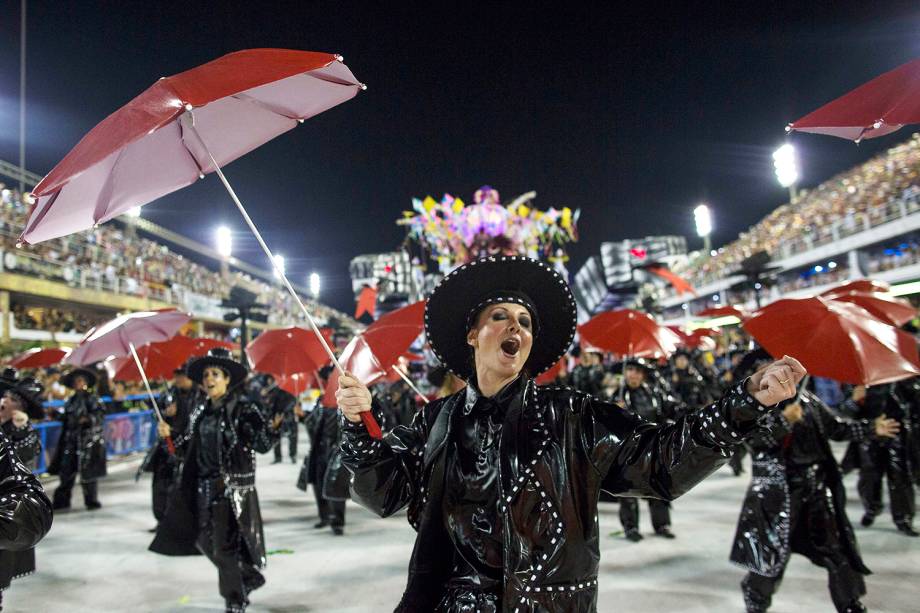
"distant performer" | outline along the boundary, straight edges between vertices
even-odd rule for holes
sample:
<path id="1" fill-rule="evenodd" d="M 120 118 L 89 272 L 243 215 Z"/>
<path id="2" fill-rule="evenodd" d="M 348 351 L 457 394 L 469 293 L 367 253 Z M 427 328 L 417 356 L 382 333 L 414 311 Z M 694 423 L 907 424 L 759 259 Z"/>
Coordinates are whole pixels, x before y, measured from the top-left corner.
<path id="1" fill-rule="evenodd" d="M 60 483 L 53 496 L 54 509 L 69 509 L 71 505 L 71 493 L 79 475 L 85 507 L 89 510 L 96 510 L 102 507 L 98 495 L 98 480 L 107 475 L 106 447 L 104 437 L 105 410 L 92 390 L 97 380 L 96 374 L 89 369 L 77 368 L 62 376 L 59 382 L 73 391 L 57 418 L 62 421 L 61 433 L 48 472 L 59 476 Z"/>

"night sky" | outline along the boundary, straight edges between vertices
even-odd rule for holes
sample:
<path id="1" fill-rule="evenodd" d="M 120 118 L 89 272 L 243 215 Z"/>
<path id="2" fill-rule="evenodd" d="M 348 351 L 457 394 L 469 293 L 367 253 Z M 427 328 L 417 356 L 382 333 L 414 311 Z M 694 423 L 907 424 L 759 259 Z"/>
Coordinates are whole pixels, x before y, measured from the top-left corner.
<path id="1" fill-rule="evenodd" d="M 302 284 L 314 269 L 323 277 L 323 300 L 347 311 L 353 309 L 347 265 L 356 254 L 393 250 L 405 235 L 394 223 L 413 197 L 448 192 L 468 200 L 480 185 L 491 184 L 508 200 L 525 191 L 537 190 L 536 205 L 581 208 L 580 243 L 572 249 L 572 272 L 605 241 L 656 234 L 686 234 L 697 248 L 691 209 L 702 200 L 714 209 L 714 245 L 725 243 L 784 201 L 786 194 L 773 177 L 771 153 L 785 139 L 783 126 L 863 82 L 920 55 L 920 10 L 915 3 L 805 3 L 686 3 L 694 8 L 634 3 L 607 3 L 608 9 L 550 8 L 539 3 L 466 3 L 393 7 L 398 3 L 240 2 L 67 2 L 29 1 L 27 168 L 40 174 L 47 173 L 92 126 L 164 75 L 170 75 L 244 47 L 281 47 L 339 53 L 368 90 L 225 167 L 228 176 L 272 247 L 285 256 L 291 279 Z M 215 175 L 143 208 L 146 218 L 212 245 L 217 224 L 234 227 L 235 255 L 267 266 Z M 18 160 L 19 0 L 0 0 L 0 159 Z M 908 129 L 858 146 L 830 137 L 796 134 L 806 186 L 812 186 L 909 136 Z"/>

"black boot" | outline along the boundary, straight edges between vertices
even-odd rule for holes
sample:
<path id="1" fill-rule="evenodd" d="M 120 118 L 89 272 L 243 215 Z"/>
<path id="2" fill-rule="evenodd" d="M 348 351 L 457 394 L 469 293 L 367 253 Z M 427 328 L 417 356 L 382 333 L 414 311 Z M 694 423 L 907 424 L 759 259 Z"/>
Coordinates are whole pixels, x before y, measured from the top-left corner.
<path id="1" fill-rule="evenodd" d="M 674 539 L 675 535 L 671 531 L 669 526 L 663 526 L 656 529 L 655 531 L 655 535 L 669 539 Z"/>
<path id="2" fill-rule="evenodd" d="M 625 532 L 625 537 L 630 541 L 636 543 L 644 539 L 640 532 L 636 529 L 630 529 Z"/>
<path id="3" fill-rule="evenodd" d="M 909 521 L 900 521 L 896 523 L 898 531 L 907 536 L 912 537 L 916 537 L 920 536 L 920 533 L 914 530 L 914 529 Z"/>
<path id="4" fill-rule="evenodd" d="M 866 607 L 858 599 L 849 603 L 843 613 L 866 613 L 867 611 Z"/>
<path id="5" fill-rule="evenodd" d="M 875 519 L 874 515 L 869 513 L 865 513 L 862 518 L 860 523 L 864 527 L 869 527 L 873 525 Z"/>

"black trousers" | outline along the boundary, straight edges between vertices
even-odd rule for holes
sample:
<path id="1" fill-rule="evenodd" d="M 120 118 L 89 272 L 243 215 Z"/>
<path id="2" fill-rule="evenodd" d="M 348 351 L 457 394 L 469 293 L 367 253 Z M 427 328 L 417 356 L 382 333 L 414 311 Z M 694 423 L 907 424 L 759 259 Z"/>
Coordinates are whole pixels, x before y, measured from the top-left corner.
<path id="1" fill-rule="evenodd" d="M 821 474 L 813 472 L 798 479 L 790 479 L 790 543 L 793 551 L 805 555 L 814 564 L 828 570 L 828 586 L 832 600 L 838 612 L 846 612 L 850 604 L 866 593 L 864 576 L 852 568 L 843 550 L 842 537 L 836 523 L 836 519 L 828 501 L 829 495 Z M 784 566 L 775 578 L 749 572 L 741 584 L 748 613 L 760 613 L 768 610 L 773 594 L 780 586 L 785 569 Z"/>
<path id="2" fill-rule="evenodd" d="M 55 491 L 53 498 L 53 503 L 56 508 L 70 507 L 72 491 L 75 485 L 78 476 L 76 471 L 68 471 L 59 474 L 60 484 Z M 88 482 L 81 479 L 81 486 L 85 505 L 98 504 L 98 482 L 94 480 Z"/>
<path id="3" fill-rule="evenodd" d="M 245 554 L 239 527 L 229 499 L 225 496 L 222 482 L 218 479 L 201 479 L 198 486 L 198 503 L 199 533 L 196 546 L 218 569 L 219 592 L 226 602 L 228 609 L 242 611 L 248 603 L 247 594 L 253 589 L 264 583 L 264 579 L 256 565 L 251 562 Z"/>
<path id="4" fill-rule="evenodd" d="M 274 456 L 276 461 L 281 461 L 282 457 L 281 443 L 281 439 L 286 433 L 288 441 L 288 450 L 289 456 L 292 460 L 296 460 L 297 456 L 298 434 L 297 422 L 291 423 L 284 422 L 281 429 L 281 436 L 274 447 Z"/>
<path id="5" fill-rule="evenodd" d="M 345 500 L 331 500 L 322 496 L 322 483 L 317 486 L 315 485 L 313 489 L 318 508 L 320 520 L 328 522 L 333 527 L 344 527 L 345 523 Z"/>
<path id="6" fill-rule="evenodd" d="M 898 439 L 890 441 L 870 441 L 860 445 L 860 458 L 861 464 L 857 486 L 866 514 L 876 517 L 882 510 L 882 479 L 887 477 L 892 518 L 896 524 L 911 523 L 915 510 L 915 499 L 907 451 Z"/>
<path id="7" fill-rule="evenodd" d="M 639 529 L 639 499 L 623 497 L 618 499 L 620 505 L 619 514 L 621 523 L 625 531 L 628 532 Z M 668 502 L 655 499 L 648 499 L 648 503 L 653 527 L 656 531 L 661 528 L 669 527 L 671 522 L 670 517 L 670 505 Z"/>
<path id="8" fill-rule="evenodd" d="M 152 480 L 152 503 L 153 513 L 156 520 L 160 521 L 165 514 L 168 501 L 176 485 L 177 474 L 177 470 L 175 465 L 169 462 L 161 462 L 153 473 Z"/>

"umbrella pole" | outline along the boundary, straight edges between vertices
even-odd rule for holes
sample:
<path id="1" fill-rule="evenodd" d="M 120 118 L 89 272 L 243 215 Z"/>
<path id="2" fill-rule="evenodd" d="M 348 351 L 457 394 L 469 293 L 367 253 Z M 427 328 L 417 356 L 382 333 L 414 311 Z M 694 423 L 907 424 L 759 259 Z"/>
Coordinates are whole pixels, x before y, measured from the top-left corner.
<path id="1" fill-rule="evenodd" d="M 129 348 L 132 356 L 138 369 L 154 409 L 156 417 L 159 423 L 166 423 L 159 409 L 158 405 L 154 396 L 144 369 L 135 348 L 133 342 L 129 342 Z M 175 448 L 171 437 L 166 437 L 167 447 L 171 455 L 175 455 Z"/>
<path id="2" fill-rule="evenodd" d="M 265 242 L 262 236 L 220 168 L 203 139 L 194 127 L 194 116 L 189 112 L 192 120 L 185 125 L 195 134 L 211 162 L 216 173 L 270 262 L 274 270 L 290 294 L 306 317 L 310 327 L 341 376 L 345 376 L 346 373 L 320 332 L 318 327 L 304 304 L 279 266 L 273 254 Z M 372 438 L 381 439 L 382 433 L 371 412 L 369 411 L 361 413 L 362 420 Z"/>
<path id="3" fill-rule="evenodd" d="M 415 393 L 422 398 L 426 404 L 431 401 L 416 387 L 412 381 L 402 370 L 402 369 L 395 365 L 392 366 L 394 371 L 398 374 Z"/>

